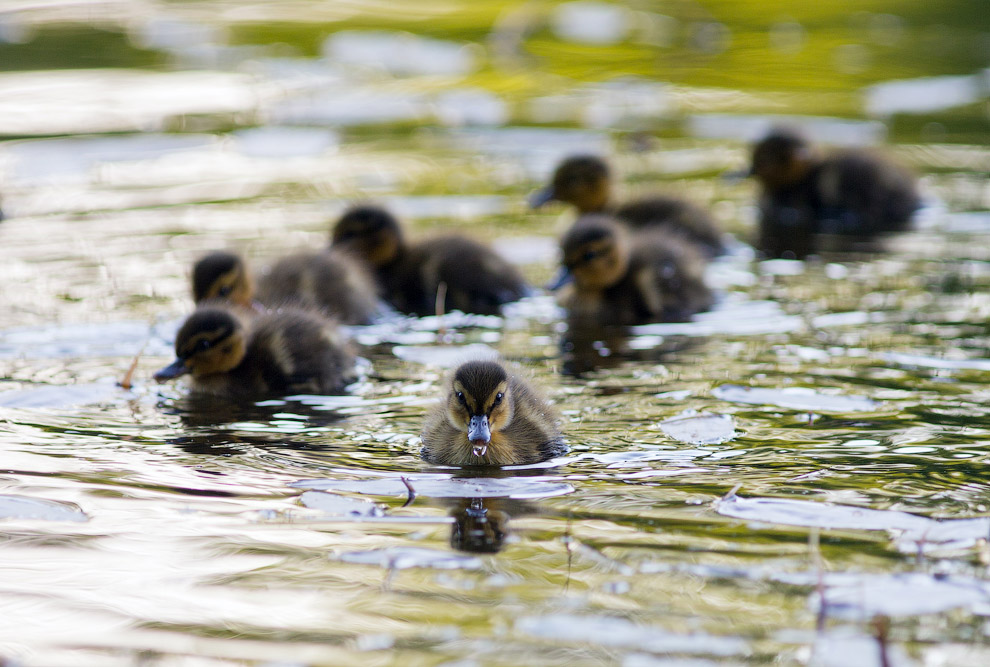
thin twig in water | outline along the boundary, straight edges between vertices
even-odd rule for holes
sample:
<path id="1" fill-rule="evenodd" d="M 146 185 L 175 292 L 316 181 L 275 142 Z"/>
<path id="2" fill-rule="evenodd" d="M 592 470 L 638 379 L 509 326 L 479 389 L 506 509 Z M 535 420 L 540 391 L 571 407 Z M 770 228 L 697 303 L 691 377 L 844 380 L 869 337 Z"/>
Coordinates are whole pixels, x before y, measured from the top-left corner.
<path id="1" fill-rule="evenodd" d="M 875 631 L 875 636 L 878 643 L 880 663 L 881 667 L 891 667 L 888 652 L 888 647 L 890 623 L 889 617 L 885 615 L 878 615 L 873 618 L 872 624 Z"/>
<path id="2" fill-rule="evenodd" d="M 121 381 L 117 384 L 125 390 L 129 390 L 133 387 L 132 382 L 133 376 L 138 364 L 139 360 L 148 344 L 150 340 L 150 335 L 135 356 Z"/>
<path id="3" fill-rule="evenodd" d="M 406 502 L 401 507 L 407 507 L 414 501 L 417 496 L 416 492 L 412 485 L 407 478 L 403 476 L 400 479 L 407 489 L 408 495 Z"/>
<path id="4" fill-rule="evenodd" d="M 817 590 L 819 601 L 819 608 L 816 621 L 816 629 L 818 633 L 824 633 L 827 617 L 827 604 L 825 590 L 824 567 L 820 552 L 820 539 L 818 527 L 813 527 L 809 534 L 809 546 L 816 571 L 817 577 Z"/>
<path id="5" fill-rule="evenodd" d="M 567 575 L 565 580 L 564 589 L 565 594 L 568 590 L 572 569 L 572 547 L 571 526 L 571 520 L 569 516 L 565 525 L 565 533 L 563 539 L 567 552 Z"/>
<path id="6" fill-rule="evenodd" d="M 736 494 L 742 486 L 742 482 L 735 484 L 733 488 L 723 496 L 721 500 L 724 501 L 728 501 L 736 497 Z"/>
<path id="7" fill-rule="evenodd" d="M 438 282 L 435 304 L 435 313 L 438 320 L 438 329 L 437 334 L 440 339 L 444 338 L 447 333 L 444 321 L 446 296 L 447 292 L 447 284 L 443 281 Z"/>

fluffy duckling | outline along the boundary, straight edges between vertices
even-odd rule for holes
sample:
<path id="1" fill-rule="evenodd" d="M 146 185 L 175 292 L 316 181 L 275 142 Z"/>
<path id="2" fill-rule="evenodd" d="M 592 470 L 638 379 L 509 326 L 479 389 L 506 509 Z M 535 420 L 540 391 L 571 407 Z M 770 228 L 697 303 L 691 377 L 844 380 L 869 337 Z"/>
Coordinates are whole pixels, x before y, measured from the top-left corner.
<path id="1" fill-rule="evenodd" d="M 309 312 L 288 308 L 260 315 L 248 324 L 230 309 L 216 306 L 205 306 L 196 310 L 181 327 L 175 341 L 176 361 L 153 375 L 159 383 L 187 374 L 191 375 L 195 391 L 202 393 L 231 396 L 258 396 L 272 394 L 307 393 L 329 394 L 341 392 L 354 378 L 354 355 L 331 322 Z"/>
<path id="2" fill-rule="evenodd" d="M 819 235 L 831 235 L 842 247 L 875 240 L 882 233 L 904 231 L 921 202 L 915 177 L 909 171 L 871 152 L 860 149 L 841 150 L 829 155 L 821 155 L 798 131 L 778 127 L 753 146 L 750 175 L 756 177 L 761 189 L 760 203 L 761 215 L 758 243 L 759 249 L 770 256 L 800 257 L 825 248 Z"/>
<path id="3" fill-rule="evenodd" d="M 700 206 L 676 197 L 654 196 L 635 200 L 619 205 L 612 203 L 612 181 L 609 167 L 602 158 L 591 155 L 576 155 L 566 159 L 557 167 L 549 185 L 532 196 L 530 203 L 534 209 L 552 200 L 568 203 L 576 207 L 580 215 L 595 213 L 608 213 L 634 229 L 661 228 L 675 232 L 701 247 L 707 256 L 715 256 L 724 253 L 723 232 L 713 218 Z"/>
<path id="4" fill-rule="evenodd" d="M 361 263 L 339 252 L 300 253 L 283 258 L 263 271 L 257 280 L 257 301 L 254 292 L 254 284 L 243 261 L 238 255 L 223 251 L 214 251 L 198 260 L 193 269 L 193 294 L 197 305 L 208 299 L 227 300 L 241 307 L 259 310 L 291 305 L 320 312 L 333 317 L 346 324 L 368 324 L 382 311 L 373 279 Z"/>
<path id="5" fill-rule="evenodd" d="M 438 291 L 442 283 L 446 288 L 443 310 L 457 309 L 468 313 L 497 314 L 501 305 L 521 298 L 528 293 L 528 288 L 516 269 L 492 250 L 477 242 L 461 236 L 438 237 L 407 244 L 397 220 L 389 212 L 374 206 L 359 206 L 346 211 L 332 230 L 332 245 L 365 261 L 374 271 L 386 299 L 399 311 L 417 315 L 428 315 L 436 312 Z"/>
<path id="6" fill-rule="evenodd" d="M 712 294 L 704 282 L 705 259 L 697 248 L 676 235 L 661 229 L 633 232 L 604 215 L 581 216 L 561 240 L 562 270 L 552 290 L 573 282 L 572 290 L 561 300 L 571 316 L 581 323 L 629 325 L 666 321 L 682 321 L 712 305 Z"/>
<path id="7" fill-rule="evenodd" d="M 498 466 L 536 463 L 565 453 L 567 449 L 557 425 L 555 413 L 543 398 L 521 378 L 508 372 L 501 363 L 486 360 L 466 362 L 456 369 L 449 378 L 445 399 L 427 415 L 422 434 L 422 457 L 429 462 L 446 465 L 467 466 L 485 465 Z"/>

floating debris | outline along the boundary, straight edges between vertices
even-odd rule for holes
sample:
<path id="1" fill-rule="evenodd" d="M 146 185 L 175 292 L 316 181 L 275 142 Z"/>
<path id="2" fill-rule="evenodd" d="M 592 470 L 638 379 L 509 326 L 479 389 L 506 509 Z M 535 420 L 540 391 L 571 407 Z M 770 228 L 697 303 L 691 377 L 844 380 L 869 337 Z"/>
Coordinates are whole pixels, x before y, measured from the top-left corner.
<path id="1" fill-rule="evenodd" d="M 338 516 L 350 518 L 383 517 L 385 513 L 381 507 L 369 501 L 351 498 L 319 491 L 306 491 L 300 497 L 300 501 L 308 508 L 318 510 L 329 516 Z"/>
<path id="2" fill-rule="evenodd" d="M 482 561 L 476 557 L 461 555 L 432 549 L 413 547 L 393 547 L 368 551 L 346 552 L 335 557 L 339 560 L 346 563 L 374 565 L 393 570 L 397 570 L 413 568 L 425 568 L 451 570 L 456 569 L 481 569 Z"/>
<path id="3" fill-rule="evenodd" d="M 791 387 L 782 389 L 751 387 L 736 385 L 722 385 L 712 390 L 712 395 L 718 399 L 734 402 L 758 405 L 772 405 L 793 410 L 815 412 L 867 412 L 875 410 L 879 404 L 868 397 L 834 394 L 823 394 L 809 388 Z"/>
<path id="4" fill-rule="evenodd" d="M 666 632 L 658 628 L 642 626 L 622 618 L 606 616 L 581 616 L 565 614 L 555 614 L 545 616 L 523 617 L 516 622 L 516 630 L 539 638 L 562 641 L 573 641 L 610 646 L 632 647 L 659 653 L 683 653 L 722 656 L 744 655 L 749 652 L 749 645 L 739 638 L 717 637 L 705 634 L 678 635 Z"/>
<path id="5" fill-rule="evenodd" d="M 66 408 L 75 406 L 96 404 L 105 402 L 117 397 L 126 395 L 126 390 L 115 385 L 107 384 L 86 383 L 74 385 L 37 387 L 0 393 L 0 407 L 24 409 L 51 408 Z"/>
<path id="6" fill-rule="evenodd" d="M 733 418 L 729 415 L 705 413 L 694 415 L 681 416 L 666 420 L 660 423 L 661 430 L 670 437 L 678 441 L 697 445 L 722 443 L 735 437 L 735 426 Z"/>
<path id="7" fill-rule="evenodd" d="M 913 354 L 888 352 L 881 354 L 880 358 L 891 363 L 901 366 L 938 369 L 939 370 L 973 370 L 986 371 L 990 370 L 990 359 L 949 359 Z"/>
<path id="8" fill-rule="evenodd" d="M 477 343 L 466 345 L 406 346 L 395 346 L 392 350 L 395 356 L 406 361 L 444 368 L 453 368 L 467 361 L 476 360 L 498 359 L 499 355 L 497 351 L 485 344 Z"/>
<path id="9" fill-rule="evenodd" d="M 88 521 L 88 516 L 77 506 L 71 503 L 13 495 L 0 495 L 0 519 L 18 519 L 83 522 Z"/>
<path id="10" fill-rule="evenodd" d="M 417 496 L 437 498 L 492 498 L 501 497 L 522 499 L 552 497 L 572 493 L 575 489 L 569 484 L 559 482 L 535 481 L 531 478 L 439 478 L 430 476 L 410 475 L 405 477 L 414 488 Z M 294 482 L 289 486 L 327 491 L 336 491 L 385 496 L 408 496 L 409 488 L 399 477 L 356 480 L 311 479 Z"/>
<path id="11" fill-rule="evenodd" d="M 936 519 L 894 510 L 880 510 L 796 499 L 774 498 L 743 498 L 731 493 L 716 503 L 715 509 L 720 514 L 748 521 L 830 529 L 865 530 L 883 530 L 895 534 L 895 545 L 903 552 L 912 553 L 967 549 L 971 548 L 990 534 L 990 517 L 981 517 L 958 519 Z"/>
<path id="12" fill-rule="evenodd" d="M 872 509 L 808 501 L 779 498 L 744 498 L 731 494 L 716 503 L 716 511 L 720 514 L 749 521 L 831 529 L 850 529 L 904 531 L 923 530 L 935 522 L 924 517 L 897 511 Z"/>

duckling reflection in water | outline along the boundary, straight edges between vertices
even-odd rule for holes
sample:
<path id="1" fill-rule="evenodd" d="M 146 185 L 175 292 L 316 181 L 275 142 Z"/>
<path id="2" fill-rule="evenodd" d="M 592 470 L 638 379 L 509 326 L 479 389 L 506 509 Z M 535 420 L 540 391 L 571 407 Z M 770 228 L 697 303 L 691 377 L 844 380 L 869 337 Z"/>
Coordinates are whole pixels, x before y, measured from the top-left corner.
<path id="1" fill-rule="evenodd" d="M 438 237 L 407 244 L 397 220 L 389 212 L 374 206 L 359 206 L 346 211 L 332 231 L 332 245 L 361 259 L 374 271 L 386 299 L 399 311 L 416 315 L 430 315 L 436 311 L 440 284 L 446 285 L 445 300 L 441 305 L 445 311 L 455 309 L 468 313 L 498 314 L 502 304 L 518 300 L 528 293 L 528 288 L 517 270 L 492 250 L 473 240 L 459 236 Z"/>
<path id="2" fill-rule="evenodd" d="M 243 260 L 236 254 L 224 251 L 214 251 L 198 260 L 193 269 L 193 295 L 197 305 L 206 300 L 226 300 L 246 309 L 262 311 L 267 307 L 274 308 L 289 305 L 312 310 L 334 317 L 344 324 L 368 324 L 386 308 L 378 299 L 373 279 L 360 263 L 341 253 L 329 251 L 312 253 L 299 253 L 282 258 L 273 265 L 263 270 L 258 280 L 257 301 L 255 297 L 254 283 Z"/>
<path id="3" fill-rule="evenodd" d="M 676 235 L 660 230 L 632 232 L 605 215 L 588 215 L 580 218 L 561 240 L 563 270 L 551 289 L 570 286 L 560 299 L 571 319 L 586 324 L 632 325 L 655 322 L 682 321 L 712 306 L 712 294 L 704 282 L 705 260 L 696 247 Z"/>
<path id="4" fill-rule="evenodd" d="M 458 550 L 481 553 L 494 553 L 501 550 L 508 532 L 509 514 L 497 508 L 497 499 L 461 499 L 450 513 L 454 520 L 451 530 L 450 542 L 452 547 Z"/>
<path id="5" fill-rule="evenodd" d="M 705 255 L 714 256 L 724 253 L 723 232 L 709 213 L 698 205 L 679 198 L 659 195 L 638 199 L 619 205 L 612 203 L 612 181 L 609 167 L 602 158 L 591 155 L 575 155 L 564 160 L 556 169 L 550 185 L 534 194 L 529 201 L 533 209 L 554 200 L 571 204 L 577 208 L 579 215 L 609 213 L 617 220 L 635 229 L 663 229 L 679 235 L 700 248 Z"/>
<path id="6" fill-rule="evenodd" d="M 778 127 L 753 146 L 750 174 L 759 181 L 761 218 L 757 243 L 759 250 L 771 256 L 800 258 L 820 250 L 876 250 L 878 235 L 905 230 L 921 202 L 915 177 L 907 170 L 869 151 L 858 149 L 843 150 L 823 156 L 796 130 Z"/>
<path id="7" fill-rule="evenodd" d="M 500 466 L 536 463 L 564 454 L 568 449 L 558 428 L 556 415 L 545 399 L 519 377 L 508 372 L 502 364 L 495 361 L 470 361 L 461 365 L 450 376 L 443 401 L 427 415 L 422 434 L 422 458 L 433 463 L 457 466 Z"/>
<path id="8" fill-rule="evenodd" d="M 190 316 L 179 330 L 175 343 L 177 359 L 169 366 L 158 371 L 154 377 L 161 383 L 187 374 L 191 375 L 194 390 L 199 393 L 232 396 L 258 396 L 272 394 L 307 393 L 330 394 L 339 393 L 354 380 L 355 356 L 332 322 L 305 311 L 286 308 L 276 313 L 263 314 L 248 323 L 230 309 L 219 307 L 201 307 Z"/>

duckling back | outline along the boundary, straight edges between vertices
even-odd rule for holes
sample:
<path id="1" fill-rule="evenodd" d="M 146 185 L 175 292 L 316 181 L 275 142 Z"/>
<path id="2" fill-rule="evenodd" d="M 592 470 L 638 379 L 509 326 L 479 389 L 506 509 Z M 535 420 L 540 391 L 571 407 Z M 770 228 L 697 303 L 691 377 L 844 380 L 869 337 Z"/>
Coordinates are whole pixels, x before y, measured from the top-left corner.
<path id="1" fill-rule="evenodd" d="M 640 198 L 621 204 L 615 204 L 612 197 L 612 179 L 611 170 L 605 160 L 595 155 L 574 155 L 563 160 L 556 169 L 549 185 L 531 198 L 530 205 L 537 207 L 551 200 L 563 201 L 576 207 L 579 215 L 594 214 L 607 214 L 635 229 L 653 228 L 666 230 L 698 245 L 705 255 L 714 256 L 724 253 L 723 232 L 715 219 L 701 206 L 677 197 L 656 195 Z"/>
<path id="2" fill-rule="evenodd" d="M 725 253 L 722 229 L 708 211 L 696 204 L 682 199 L 659 196 L 652 196 L 627 202 L 616 208 L 614 214 L 617 219 L 638 230 L 659 229 L 681 237 L 686 241 L 695 245 L 707 256 L 712 257 Z"/>
<path id="3" fill-rule="evenodd" d="M 334 248 L 340 248 L 365 262 L 374 273 L 383 295 L 389 303 L 402 312 L 418 315 L 429 315 L 435 312 L 441 282 L 446 288 L 445 310 L 455 309 L 470 313 L 497 314 L 501 305 L 526 296 L 528 288 L 516 269 L 492 250 L 478 242 L 461 236 L 446 236 L 407 244 L 395 217 L 379 207 L 364 205 L 348 210 L 336 224 L 332 233 Z"/>
<path id="4" fill-rule="evenodd" d="M 662 229 L 649 229 L 630 232 L 607 216 L 582 216 L 562 239 L 561 246 L 566 269 L 575 279 L 562 300 L 572 322 L 578 326 L 609 325 L 633 325 L 653 322 L 682 321 L 712 305 L 712 295 L 704 281 L 705 257 L 697 247 L 678 234 Z"/>
<path id="5" fill-rule="evenodd" d="M 441 283 L 446 284 L 445 310 L 460 310 L 467 313 L 498 314 L 501 305 L 518 300 L 527 294 L 528 288 L 520 274 L 511 264 L 489 248 L 471 239 L 458 236 L 446 236 L 421 241 L 410 248 L 405 265 L 413 270 L 417 277 L 410 284 L 420 284 L 422 291 L 414 303 L 410 300 L 411 311 L 421 315 L 431 314 L 435 311 L 436 297 Z"/>
<path id="6" fill-rule="evenodd" d="M 233 375 L 237 382 L 244 381 L 253 394 L 290 394 L 295 393 L 338 394 L 355 379 L 355 355 L 349 344 L 334 323 L 307 311 L 291 308 L 284 308 L 276 312 L 263 315 L 255 320 L 250 329 L 245 360 Z"/>
<path id="7" fill-rule="evenodd" d="M 230 396 L 257 396 L 294 393 L 338 393 L 354 379 L 354 354 L 333 323 L 310 312 L 289 308 L 260 315 L 248 321 L 231 308 L 211 304 L 197 309 L 180 328 L 176 338 L 176 362 L 155 374 L 159 382 L 190 373 L 194 392 Z"/>
<path id="8" fill-rule="evenodd" d="M 800 257 L 825 249 L 846 250 L 860 249 L 875 250 L 876 246 L 871 244 L 878 235 L 905 230 L 920 203 L 916 179 L 909 171 L 873 152 L 859 149 L 842 150 L 822 157 L 799 132 L 778 127 L 753 147 L 752 173 L 761 184 L 760 208 L 761 212 L 758 246 L 766 254 Z"/>
<path id="9" fill-rule="evenodd" d="M 333 317 L 346 324 L 369 324 L 380 309 L 376 286 L 369 272 L 359 261 L 342 253 L 330 250 L 316 253 L 299 253 L 285 257 L 263 271 L 258 280 L 258 299 L 267 306 L 272 307 L 288 304 L 315 310 Z"/>

